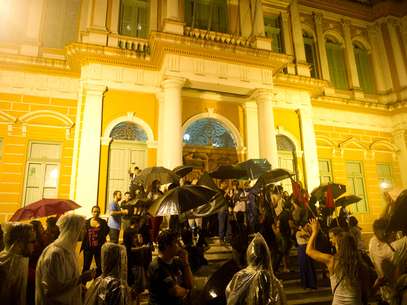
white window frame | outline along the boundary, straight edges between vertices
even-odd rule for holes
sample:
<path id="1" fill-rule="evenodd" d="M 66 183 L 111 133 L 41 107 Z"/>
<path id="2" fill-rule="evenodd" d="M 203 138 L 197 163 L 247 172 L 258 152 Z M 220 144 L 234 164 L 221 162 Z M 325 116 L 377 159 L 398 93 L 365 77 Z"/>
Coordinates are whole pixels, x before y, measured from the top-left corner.
<path id="1" fill-rule="evenodd" d="M 367 214 L 369 213 L 369 209 L 368 196 L 366 189 L 366 181 L 364 173 L 364 165 L 362 161 L 354 160 L 349 160 L 345 162 L 345 169 L 346 173 L 347 181 L 348 184 L 348 179 L 351 178 L 359 177 L 359 176 L 349 176 L 347 169 L 347 164 L 350 163 L 356 163 L 360 165 L 361 172 L 360 176 L 362 179 L 363 183 L 363 191 L 365 203 L 366 208 L 365 211 L 358 211 L 357 207 L 354 206 L 356 205 L 352 205 L 352 211 L 359 214 Z"/>
<path id="2" fill-rule="evenodd" d="M 329 159 L 319 159 L 318 161 L 320 165 L 320 162 L 327 162 L 328 165 L 330 170 L 331 171 L 322 173 L 321 170 L 321 166 L 319 166 L 320 172 L 319 170 L 319 175 L 320 183 L 323 183 L 321 178 L 324 176 L 330 178 L 330 182 L 333 182 L 334 180 L 332 166 L 332 161 Z"/>
<path id="3" fill-rule="evenodd" d="M 62 144 L 58 142 L 40 141 L 30 141 L 28 146 L 27 159 L 25 167 L 25 172 L 23 188 L 22 206 L 26 205 L 27 186 L 28 178 L 28 171 L 31 164 L 40 163 L 42 171 L 44 174 L 44 178 L 39 188 L 42 189 L 42 194 L 44 190 L 45 174 L 45 170 L 47 165 L 56 165 L 58 170 L 58 174 L 56 186 L 55 190 L 57 195 L 59 192 L 59 183 L 61 174 L 60 170 L 61 168 L 62 148 Z M 31 151 L 33 144 L 58 145 L 60 146 L 59 159 L 37 159 L 31 158 Z"/>

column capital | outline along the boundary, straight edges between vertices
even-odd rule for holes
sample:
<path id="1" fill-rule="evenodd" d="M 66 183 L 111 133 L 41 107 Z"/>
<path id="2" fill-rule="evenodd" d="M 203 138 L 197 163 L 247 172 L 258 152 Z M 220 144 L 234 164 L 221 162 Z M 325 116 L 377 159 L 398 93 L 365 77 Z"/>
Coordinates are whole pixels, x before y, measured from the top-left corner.
<path id="1" fill-rule="evenodd" d="M 392 16 L 388 16 L 386 19 L 387 24 L 394 26 L 398 26 L 402 23 L 400 23 L 400 19 L 396 17 Z"/>
<path id="2" fill-rule="evenodd" d="M 350 28 L 351 24 L 351 20 L 346 18 L 343 18 L 341 21 L 342 24 L 344 28 L 346 28 L 344 27 Z"/>
<path id="3" fill-rule="evenodd" d="M 244 103 L 243 106 L 246 111 L 257 111 L 257 103 L 254 101 L 248 101 Z"/>
<path id="4" fill-rule="evenodd" d="M 96 84 L 88 82 L 83 82 L 82 84 L 83 92 L 88 95 L 98 96 L 102 97 L 108 90 L 108 88 L 106 85 Z"/>
<path id="5" fill-rule="evenodd" d="M 322 23 L 323 15 L 322 13 L 316 13 L 314 12 L 313 14 L 314 22 L 318 24 L 321 24 Z"/>
<path id="6" fill-rule="evenodd" d="M 173 88 L 177 88 L 181 89 L 184 85 L 186 81 L 186 79 L 185 78 L 177 77 L 167 77 L 169 78 L 165 78 L 161 83 L 162 88 L 165 89 Z"/>
<path id="7" fill-rule="evenodd" d="M 273 99 L 274 94 L 272 90 L 273 89 L 260 88 L 258 89 L 257 89 L 252 93 L 251 98 L 255 100 L 258 103 L 262 101 L 271 100 Z"/>
<path id="8" fill-rule="evenodd" d="M 312 119 L 313 114 L 312 109 L 313 108 L 308 108 L 302 107 L 304 108 L 300 108 L 296 110 L 297 114 L 303 119 Z"/>

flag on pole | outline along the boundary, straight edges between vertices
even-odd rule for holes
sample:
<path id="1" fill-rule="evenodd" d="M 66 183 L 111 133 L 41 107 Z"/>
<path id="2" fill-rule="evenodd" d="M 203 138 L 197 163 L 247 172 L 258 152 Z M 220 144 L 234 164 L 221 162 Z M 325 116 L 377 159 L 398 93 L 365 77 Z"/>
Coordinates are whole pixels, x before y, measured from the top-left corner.
<path id="1" fill-rule="evenodd" d="M 335 208 L 335 205 L 333 195 L 332 185 L 328 185 L 327 189 L 326 196 L 325 206 L 328 208 Z"/>

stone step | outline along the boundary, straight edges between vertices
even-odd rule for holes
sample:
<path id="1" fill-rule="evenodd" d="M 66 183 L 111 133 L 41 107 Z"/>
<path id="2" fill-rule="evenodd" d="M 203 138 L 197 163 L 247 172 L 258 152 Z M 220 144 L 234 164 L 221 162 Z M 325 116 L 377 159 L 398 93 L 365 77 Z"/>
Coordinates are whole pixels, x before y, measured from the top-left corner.
<path id="1" fill-rule="evenodd" d="M 320 297 L 331 296 L 331 288 L 329 287 L 323 287 L 316 289 L 304 289 L 300 287 L 294 287 L 292 288 L 284 288 L 287 298 L 287 300 L 292 300 L 308 298 L 316 298 Z"/>
<path id="2" fill-rule="evenodd" d="M 288 305 L 331 305 L 332 301 L 332 296 L 320 296 L 316 297 L 307 297 L 289 300 L 287 302 Z"/>
<path id="3" fill-rule="evenodd" d="M 292 279 L 290 280 L 283 280 L 283 285 L 285 289 L 288 288 L 290 288 L 301 287 L 301 283 L 300 279 Z M 330 286 L 330 282 L 328 278 L 324 278 L 323 279 L 322 274 L 317 274 L 317 287 L 328 287 Z"/>

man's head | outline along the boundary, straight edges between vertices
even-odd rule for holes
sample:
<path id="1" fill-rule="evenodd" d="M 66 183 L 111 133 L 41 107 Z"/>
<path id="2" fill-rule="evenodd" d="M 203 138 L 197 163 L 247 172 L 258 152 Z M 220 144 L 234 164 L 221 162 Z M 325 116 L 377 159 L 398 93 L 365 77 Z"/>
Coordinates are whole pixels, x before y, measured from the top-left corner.
<path id="1" fill-rule="evenodd" d="M 373 231 L 377 239 L 383 242 L 388 242 L 389 236 L 391 234 L 388 234 L 388 220 L 384 218 L 378 218 L 380 219 L 376 219 L 373 223 Z"/>
<path id="2" fill-rule="evenodd" d="M 127 202 L 131 200 L 131 193 L 129 192 L 125 192 L 124 195 L 124 201 Z"/>
<path id="3" fill-rule="evenodd" d="M 91 211 L 92 213 L 92 215 L 94 219 L 99 218 L 101 211 L 100 212 L 100 207 L 96 205 L 97 206 L 93 206 Z"/>
<path id="4" fill-rule="evenodd" d="M 177 254 L 179 250 L 177 243 L 177 234 L 174 232 L 170 230 L 163 230 L 165 231 L 161 231 L 157 239 L 158 247 L 159 252 L 164 255 L 168 258 L 172 258 L 177 255 Z"/>
<path id="5" fill-rule="evenodd" d="M 8 223 L 5 227 L 4 240 L 5 250 L 15 252 L 13 253 L 19 254 L 25 256 L 30 256 L 35 248 L 33 248 L 35 241 L 35 234 L 33 230 L 33 226 L 31 224 L 15 223 Z"/>
<path id="6" fill-rule="evenodd" d="M 115 202 L 119 202 L 121 200 L 122 196 L 122 195 L 121 191 L 117 190 L 113 192 L 113 199 Z"/>

